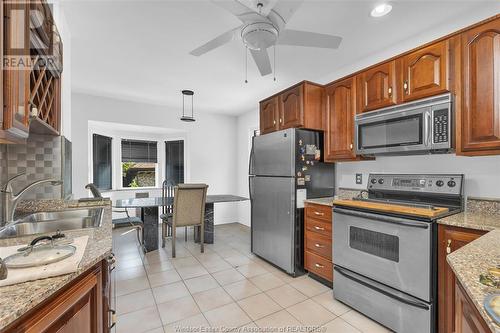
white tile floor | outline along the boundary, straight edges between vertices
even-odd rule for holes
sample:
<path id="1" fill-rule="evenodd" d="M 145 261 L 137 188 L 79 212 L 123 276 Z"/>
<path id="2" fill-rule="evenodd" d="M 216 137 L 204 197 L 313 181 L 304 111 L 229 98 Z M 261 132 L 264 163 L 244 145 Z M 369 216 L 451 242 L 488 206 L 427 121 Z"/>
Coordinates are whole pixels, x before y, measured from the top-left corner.
<path id="1" fill-rule="evenodd" d="M 238 224 L 216 225 L 214 245 L 206 245 L 205 252 L 201 255 L 199 245 L 194 243 L 191 234 L 186 244 L 182 228 L 178 228 L 177 257 L 171 258 L 170 241 L 165 248 L 144 255 L 138 249 L 134 233 L 116 229 L 113 235 L 114 251 L 117 257 L 117 267 L 114 275 L 117 299 L 116 304 L 118 318 L 116 328 L 117 333 L 127 332 L 136 333 L 147 332 L 161 333 L 180 332 L 187 328 L 191 328 L 190 332 L 221 332 L 229 328 L 252 327 L 252 332 L 258 332 L 255 327 L 266 328 L 268 332 L 280 332 L 280 328 L 289 327 L 312 329 L 321 326 L 323 332 L 349 333 L 354 332 L 373 333 L 389 331 L 383 327 L 334 299 L 331 289 L 306 276 L 293 278 L 258 258 L 250 252 L 250 229 Z"/>

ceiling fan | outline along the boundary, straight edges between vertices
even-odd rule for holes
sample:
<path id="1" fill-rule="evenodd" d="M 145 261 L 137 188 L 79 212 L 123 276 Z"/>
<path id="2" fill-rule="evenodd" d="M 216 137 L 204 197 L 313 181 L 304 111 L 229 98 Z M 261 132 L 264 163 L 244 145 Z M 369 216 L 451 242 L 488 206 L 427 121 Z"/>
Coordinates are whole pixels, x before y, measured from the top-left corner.
<path id="1" fill-rule="evenodd" d="M 279 0 L 212 0 L 212 2 L 233 14 L 241 21 L 242 25 L 224 33 L 190 52 L 191 55 L 198 56 L 202 55 L 229 42 L 239 36 L 250 52 L 262 76 L 270 74 L 272 70 L 267 48 L 276 45 L 288 45 L 337 49 L 342 41 L 342 37 L 330 35 L 304 31 L 286 29 L 285 26 L 304 0 L 295 0 L 291 1 Z"/>

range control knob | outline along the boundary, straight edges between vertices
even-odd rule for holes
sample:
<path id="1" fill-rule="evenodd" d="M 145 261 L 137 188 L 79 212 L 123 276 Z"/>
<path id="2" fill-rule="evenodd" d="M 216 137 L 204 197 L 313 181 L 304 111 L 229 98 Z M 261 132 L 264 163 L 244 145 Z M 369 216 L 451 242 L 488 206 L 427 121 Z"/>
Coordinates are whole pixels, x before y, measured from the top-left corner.
<path id="1" fill-rule="evenodd" d="M 454 187 L 456 186 L 456 182 L 452 180 L 451 180 L 447 182 L 447 185 L 450 187 Z"/>
<path id="2" fill-rule="evenodd" d="M 378 181 L 374 178 L 372 178 L 371 181 L 372 184 L 374 184 Z"/>
<path id="3" fill-rule="evenodd" d="M 384 183 L 384 179 L 382 178 L 381 177 L 378 181 L 379 184 L 383 184 Z"/>
<path id="4" fill-rule="evenodd" d="M 444 184 L 444 182 L 442 180 L 438 180 L 437 182 L 436 180 L 436 184 L 438 187 L 442 187 Z"/>

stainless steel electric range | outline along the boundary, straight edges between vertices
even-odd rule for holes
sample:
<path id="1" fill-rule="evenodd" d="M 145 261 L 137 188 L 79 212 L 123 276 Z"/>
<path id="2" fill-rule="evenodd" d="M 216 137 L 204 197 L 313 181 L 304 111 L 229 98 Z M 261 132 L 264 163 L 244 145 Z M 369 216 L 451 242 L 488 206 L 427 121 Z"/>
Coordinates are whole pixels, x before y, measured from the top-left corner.
<path id="1" fill-rule="evenodd" d="M 439 218 L 462 211 L 464 202 L 463 190 L 464 186 L 464 176 L 459 174 L 370 174 L 366 192 L 354 199 L 334 201 L 333 227 L 334 297 L 396 332 L 414 333 L 436 332 L 437 277 L 437 227 L 435 221 Z"/>

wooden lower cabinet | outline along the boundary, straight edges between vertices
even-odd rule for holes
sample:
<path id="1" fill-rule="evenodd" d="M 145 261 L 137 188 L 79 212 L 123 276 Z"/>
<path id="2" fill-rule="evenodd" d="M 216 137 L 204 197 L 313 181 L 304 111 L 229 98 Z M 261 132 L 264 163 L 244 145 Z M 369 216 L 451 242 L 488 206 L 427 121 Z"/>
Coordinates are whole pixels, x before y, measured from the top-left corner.
<path id="1" fill-rule="evenodd" d="M 455 286 L 455 333 L 487 333 L 491 332 L 491 331 L 470 299 L 458 281 Z"/>
<path id="2" fill-rule="evenodd" d="M 333 282 L 332 241 L 332 207 L 323 205 L 306 203 L 305 210 L 305 222 L 304 253 L 304 265 L 306 270 L 330 282 Z"/>
<path id="3" fill-rule="evenodd" d="M 438 333 L 449 333 L 458 332 L 455 326 L 456 302 L 455 298 L 456 292 L 456 279 L 454 273 L 446 260 L 446 256 L 483 235 L 484 231 L 470 229 L 443 225 L 439 225 L 438 228 Z"/>
<path id="4" fill-rule="evenodd" d="M 94 266 L 62 290 L 52 297 L 23 316 L 7 328 L 4 332 L 9 333 L 14 332 L 37 333 L 47 332 L 70 333 L 94 333 L 109 332 L 108 314 L 110 309 L 107 306 L 110 295 L 104 291 L 109 291 L 108 265 L 106 261 L 102 261 Z"/>

